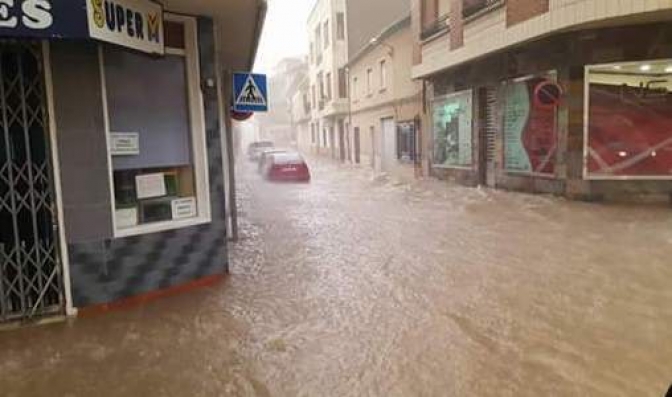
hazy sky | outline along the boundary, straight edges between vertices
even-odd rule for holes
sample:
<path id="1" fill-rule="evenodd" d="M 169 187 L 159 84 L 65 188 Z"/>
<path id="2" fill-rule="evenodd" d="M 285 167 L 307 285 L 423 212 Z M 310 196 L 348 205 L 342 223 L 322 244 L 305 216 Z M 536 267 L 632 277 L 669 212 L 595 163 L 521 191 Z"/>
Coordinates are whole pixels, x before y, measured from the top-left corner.
<path id="1" fill-rule="evenodd" d="M 282 59 L 289 56 L 306 55 L 308 51 L 308 40 L 306 34 L 306 22 L 315 0 L 268 0 L 268 11 L 263 33 L 255 66 L 255 72 L 269 73 L 276 64 Z"/>

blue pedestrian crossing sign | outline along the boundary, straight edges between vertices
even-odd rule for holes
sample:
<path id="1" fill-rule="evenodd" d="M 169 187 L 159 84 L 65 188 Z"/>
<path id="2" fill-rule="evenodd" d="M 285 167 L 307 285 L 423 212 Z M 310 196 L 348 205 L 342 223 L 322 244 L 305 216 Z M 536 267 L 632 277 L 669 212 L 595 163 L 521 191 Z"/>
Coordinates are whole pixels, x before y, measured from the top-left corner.
<path id="1" fill-rule="evenodd" d="M 233 77 L 234 97 L 234 103 L 233 110 L 237 112 L 268 112 L 268 100 L 267 79 L 266 75 L 246 73 L 234 73 Z"/>

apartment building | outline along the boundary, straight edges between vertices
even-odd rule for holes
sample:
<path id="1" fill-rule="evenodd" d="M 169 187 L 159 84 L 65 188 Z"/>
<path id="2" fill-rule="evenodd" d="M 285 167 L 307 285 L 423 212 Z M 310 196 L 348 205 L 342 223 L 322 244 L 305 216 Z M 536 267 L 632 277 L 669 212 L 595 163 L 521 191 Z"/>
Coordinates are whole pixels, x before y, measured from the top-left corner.
<path id="1" fill-rule="evenodd" d="M 411 28 L 410 12 L 406 17 L 396 21 L 362 47 L 350 60 L 348 64 L 351 92 L 350 117 L 347 124 L 351 126 L 353 157 L 354 163 L 367 165 L 380 172 L 384 172 L 405 179 L 413 179 L 420 167 L 421 145 L 422 83 L 411 79 L 411 67 L 413 59 L 414 38 Z"/>
<path id="2" fill-rule="evenodd" d="M 311 140 L 311 113 L 312 111 L 310 99 L 310 82 L 307 75 L 303 80 L 299 82 L 295 89 L 291 94 L 290 103 L 291 125 L 296 137 L 296 144 L 298 149 L 303 152 L 308 153 L 311 151 L 311 147 L 313 143 Z"/>
<path id="3" fill-rule="evenodd" d="M 374 37 L 387 27 L 407 14 L 410 8 L 409 0 L 317 0 L 308 20 L 307 27 L 310 40 L 309 71 L 309 85 L 311 109 L 310 138 L 312 152 L 344 161 L 353 158 L 353 149 L 349 144 L 352 140 L 351 135 L 347 128 L 347 120 L 349 116 L 348 72 L 346 67 L 349 57 L 357 52 Z"/>
<path id="4" fill-rule="evenodd" d="M 309 69 L 310 83 L 310 92 L 312 107 L 311 140 L 313 152 L 328 155 L 335 158 L 337 151 L 337 144 L 336 133 L 344 137 L 345 121 L 348 109 L 347 94 L 347 81 L 345 77 L 345 66 L 347 58 L 346 0 L 318 0 L 309 17 L 308 26 L 310 41 L 310 65 Z"/>
<path id="5" fill-rule="evenodd" d="M 657 198 L 669 198 L 672 191 L 672 54 L 672 1 L 645 0 L 413 0 L 412 20 L 416 41 L 413 76 L 426 82 L 429 109 L 426 118 L 431 127 L 425 149 L 429 152 L 426 167 L 435 177 L 456 180 L 469 185 L 481 184 L 505 189 L 554 194 L 585 200 Z"/>

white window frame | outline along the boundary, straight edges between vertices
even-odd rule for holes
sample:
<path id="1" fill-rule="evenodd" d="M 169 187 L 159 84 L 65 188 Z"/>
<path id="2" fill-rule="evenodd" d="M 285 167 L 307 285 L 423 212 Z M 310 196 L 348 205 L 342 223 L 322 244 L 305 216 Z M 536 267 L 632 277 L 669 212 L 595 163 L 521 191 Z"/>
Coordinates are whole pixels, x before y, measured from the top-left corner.
<path id="1" fill-rule="evenodd" d="M 329 48 L 331 43 L 331 36 L 330 27 L 331 29 L 330 23 L 328 18 L 322 25 L 323 33 L 323 38 L 324 44 L 323 42 L 323 47 L 325 50 Z"/>
<path id="2" fill-rule="evenodd" d="M 389 77 L 388 68 L 388 62 L 386 58 L 384 58 L 379 60 L 378 65 L 379 63 L 379 70 L 380 74 L 379 78 L 380 86 L 379 90 L 382 92 L 386 91 L 388 88 L 388 81 Z"/>
<path id="3" fill-rule="evenodd" d="M 325 88 L 326 88 L 325 92 L 325 96 L 327 101 L 331 101 L 333 92 L 332 91 L 332 74 L 331 72 L 327 72 L 325 76 Z"/>
<path id="4" fill-rule="evenodd" d="M 346 38 L 346 30 L 345 13 L 340 11 L 336 13 L 336 18 L 335 16 L 337 28 L 336 29 L 336 40 L 345 40 Z"/>
<path id="5" fill-rule="evenodd" d="M 210 196 L 210 186 L 205 125 L 205 114 L 203 104 L 203 97 L 200 85 L 200 69 L 196 18 L 187 16 L 171 14 L 165 14 L 164 20 L 183 24 L 185 35 L 185 49 L 166 49 L 166 54 L 184 56 L 186 61 L 189 110 L 191 133 L 193 168 L 196 187 L 196 193 L 198 216 L 193 218 L 144 224 L 129 228 L 121 229 L 117 227 L 116 218 L 116 201 L 114 191 L 114 174 L 110 144 L 110 122 L 107 93 L 103 44 L 99 45 L 99 64 L 100 68 L 105 128 L 107 139 L 108 166 L 110 183 L 111 207 L 112 222 L 114 227 L 114 237 L 119 238 L 149 234 L 212 223 Z"/>
<path id="6" fill-rule="evenodd" d="M 373 68 L 368 68 L 366 74 L 366 83 L 367 95 L 372 97 L 373 93 L 373 78 L 374 80 L 373 72 Z"/>
<path id="7" fill-rule="evenodd" d="M 665 181 L 672 180 L 672 175 L 644 176 L 626 175 L 622 176 L 614 175 L 602 175 L 591 173 L 588 169 L 588 165 L 590 153 L 589 141 L 590 93 L 590 70 L 597 67 L 612 67 L 618 65 L 622 66 L 635 65 L 658 62 L 668 60 L 665 58 L 663 59 L 655 59 L 627 62 L 606 63 L 586 65 L 584 69 L 584 135 L 583 140 L 583 179 L 589 181 L 626 181 L 630 180 L 635 181 Z"/>

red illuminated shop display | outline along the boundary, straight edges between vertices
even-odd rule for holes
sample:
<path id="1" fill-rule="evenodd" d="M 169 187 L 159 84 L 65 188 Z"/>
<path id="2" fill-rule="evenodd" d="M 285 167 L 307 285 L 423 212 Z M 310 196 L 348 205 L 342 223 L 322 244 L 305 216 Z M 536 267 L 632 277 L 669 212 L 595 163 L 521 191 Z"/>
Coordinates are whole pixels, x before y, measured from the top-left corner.
<path id="1" fill-rule="evenodd" d="M 666 90 L 651 90 L 635 87 L 600 84 L 591 84 L 588 124 L 588 171 L 591 176 L 616 177 L 672 176 L 672 95 Z"/>

